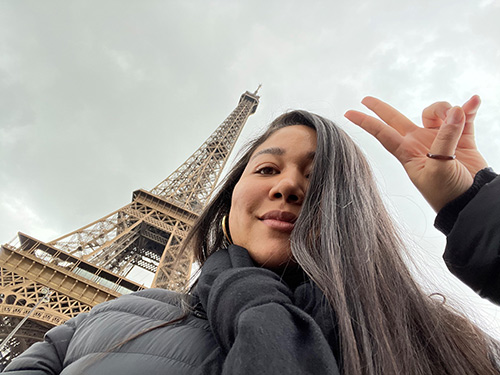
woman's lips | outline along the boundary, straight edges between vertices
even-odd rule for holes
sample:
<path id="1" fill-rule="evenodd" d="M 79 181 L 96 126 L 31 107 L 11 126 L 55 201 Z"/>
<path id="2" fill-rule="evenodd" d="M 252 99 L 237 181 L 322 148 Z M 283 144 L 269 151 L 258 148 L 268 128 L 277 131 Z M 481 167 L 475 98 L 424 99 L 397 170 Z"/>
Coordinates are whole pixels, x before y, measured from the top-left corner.
<path id="1" fill-rule="evenodd" d="M 263 219 L 262 222 L 269 227 L 276 230 L 284 232 L 291 233 L 294 228 L 294 223 L 279 220 L 275 219 Z"/>
<path id="2" fill-rule="evenodd" d="M 273 229 L 284 232 L 289 233 L 294 229 L 294 224 L 297 218 L 297 217 L 294 213 L 284 211 L 274 210 L 275 211 L 270 211 L 260 217 L 261 221 L 268 226 Z"/>

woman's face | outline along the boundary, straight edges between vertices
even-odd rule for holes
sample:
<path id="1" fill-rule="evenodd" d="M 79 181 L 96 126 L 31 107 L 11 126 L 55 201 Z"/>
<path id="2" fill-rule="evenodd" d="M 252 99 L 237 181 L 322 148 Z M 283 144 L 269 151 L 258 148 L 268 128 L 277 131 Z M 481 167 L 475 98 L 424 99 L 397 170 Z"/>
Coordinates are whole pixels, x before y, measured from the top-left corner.
<path id="1" fill-rule="evenodd" d="M 291 258 L 290 243 L 290 235 L 293 229 L 296 219 L 300 212 L 307 188 L 316 147 L 316 131 L 300 124 L 283 128 L 275 132 L 262 144 L 256 149 L 234 189 L 229 217 L 229 227 L 233 243 L 247 249 L 255 262 L 267 268 L 277 268 L 284 264 Z"/>

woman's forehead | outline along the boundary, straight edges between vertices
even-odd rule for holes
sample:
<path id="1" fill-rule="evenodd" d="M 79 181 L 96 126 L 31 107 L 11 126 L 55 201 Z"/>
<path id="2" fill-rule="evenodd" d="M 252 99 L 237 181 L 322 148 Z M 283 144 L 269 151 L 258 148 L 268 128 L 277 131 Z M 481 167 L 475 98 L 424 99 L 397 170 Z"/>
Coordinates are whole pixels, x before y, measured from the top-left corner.
<path id="1" fill-rule="evenodd" d="M 290 151 L 300 151 L 308 153 L 316 151 L 316 131 L 308 126 L 302 125 L 292 125 L 279 129 L 268 137 L 252 154 L 251 159 L 252 159 L 261 154 L 265 154 L 282 155 Z"/>

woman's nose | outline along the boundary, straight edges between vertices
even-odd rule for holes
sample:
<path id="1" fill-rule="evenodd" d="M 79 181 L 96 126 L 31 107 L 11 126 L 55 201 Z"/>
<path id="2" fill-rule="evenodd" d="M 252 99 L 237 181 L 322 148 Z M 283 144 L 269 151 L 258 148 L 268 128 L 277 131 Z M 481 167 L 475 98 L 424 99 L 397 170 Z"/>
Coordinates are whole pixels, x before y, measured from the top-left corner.
<path id="1" fill-rule="evenodd" d="M 281 175 L 281 177 L 274 186 L 270 189 L 270 199 L 284 199 L 287 203 L 302 204 L 305 196 L 305 186 L 303 181 L 298 178 L 294 176 L 287 176 Z"/>

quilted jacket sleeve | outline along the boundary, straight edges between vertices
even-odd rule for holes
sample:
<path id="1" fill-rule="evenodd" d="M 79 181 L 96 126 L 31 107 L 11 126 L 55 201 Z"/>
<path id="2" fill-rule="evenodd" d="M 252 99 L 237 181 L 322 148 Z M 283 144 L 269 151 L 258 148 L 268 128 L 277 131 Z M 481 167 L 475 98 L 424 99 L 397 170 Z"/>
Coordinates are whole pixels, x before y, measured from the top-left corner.
<path id="1" fill-rule="evenodd" d="M 302 309 L 295 305 L 293 293 L 277 274 L 269 270 L 255 266 L 247 251 L 240 247 L 231 245 L 228 250 L 220 250 L 210 256 L 203 266 L 197 289 L 201 302 L 205 308 L 214 335 L 225 356 L 221 374 L 338 374 L 337 362 L 327 339 L 314 319 Z"/>
<path id="2" fill-rule="evenodd" d="M 465 194 L 443 208 L 439 213 L 435 223 L 436 227 L 448 236 L 444 255 L 444 259 L 450 271 L 479 294 L 495 303 L 500 304 L 500 177 L 490 169 L 484 169 L 477 174 L 473 186 Z"/>
<path id="3" fill-rule="evenodd" d="M 63 367 L 63 363 L 69 343 L 71 340 L 77 326 L 86 318 L 87 314 L 83 313 L 59 326 L 54 327 L 45 334 L 44 341 L 34 344 L 22 354 L 16 358 L 8 365 L 3 373 L 15 375 L 55 375 L 60 373 Z"/>

